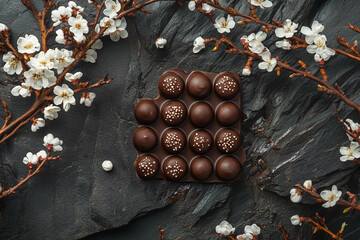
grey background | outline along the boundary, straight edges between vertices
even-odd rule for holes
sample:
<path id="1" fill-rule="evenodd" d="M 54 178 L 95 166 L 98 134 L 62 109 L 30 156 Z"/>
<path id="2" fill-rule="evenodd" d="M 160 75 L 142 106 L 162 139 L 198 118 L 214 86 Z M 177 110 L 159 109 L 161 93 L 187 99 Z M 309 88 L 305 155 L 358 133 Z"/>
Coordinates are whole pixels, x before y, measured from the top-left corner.
<path id="1" fill-rule="evenodd" d="M 225 54 L 222 46 L 218 52 L 212 53 L 210 47 L 196 55 L 192 53 L 192 42 L 197 36 L 218 37 L 217 33 L 210 21 L 197 12 L 190 12 L 186 4 L 182 8 L 174 3 L 156 3 L 148 7 L 154 14 L 148 15 L 138 13 L 135 18 L 127 18 L 129 35 L 128 39 L 113 43 L 108 37 L 104 38 L 104 48 L 98 52 L 98 60 L 96 64 L 81 63 L 76 69 L 84 72 L 83 78 L 95 82 L 107 73 L 116 78 L 111 84 L 95 90 L 97 96 L 91 108 L 80 105 L 71 108 L 67 115 L 62 111 L 58 119 L 46 122 L 47 126 L 33 134 L 27 124 L 10 141 L 0 146 L 0 182 L 6 188 L 13 185 L 26 175 L 27 171 L 22 159 L 28 151 L 36 152 L 42 148 L 42 139 L 49 131 L 64 141 L 61 160 L 47 164 L 39 175 L 33 178 L 17 194 L 0 200 L 0 239 L 158 239 L 157 227 L 161 225 L 165 230 L 166 239 L 218 239 L 213 228 L 225 218 L 237 228 L 236 234 L 241 234 L 245 225 L 255 223 L 261 227 L 261 239 L 281 239 L 277 226 L 280 222 L 290 230 L 292 239 L 299 236 L 303 239 L 329 239 L 321 234 L 313 235 L 310 225 L 293 227 L 289 220 L 292 215 L 313 216 L 316 211 L 326 218 L 335 232 L 344 220 L 349 224 L 345 231 L 345 239 L 358 239 L 360 218 L 358 213 L 341 214 L 343 207 L 323 209 L 305 197 L 302 204 L 293 204 L 289 199 L 289 191 L 293 184 L 311 179 L 318 190 L 329 188 L 335 183 L 343 191 L 359 192 L 359 173 L 357 164 L 340 162 L 338 148 L 343 145 L 348 145 L 348 141 L 335 116 L 332 104 L 338 105 L 341 115 L 359 121 L 358 116 L 352 109 L 331 96 L 317 92 L 315 82 L 302 78 L 290 79 L 284 70 L 279 78 L 273 73 L 260 72 L 255 65 L 252 76 L 242 78 L 243 110 L 248 116 L 243 128 L 243 137 L 249 159 L 240 181 L 232 184 L 173 183 L 162 181 L 140 181 L 135 175 L 132 164 L 137 154 L 132 146 L 132 134 L 137 125 L 133 115 L 133 107 L 139 97 L 157 97 L 157 80 L 166 68 L 177 67 L 190 71 L 198 69 L 215 72 L 226 71 L 241 72 L 247 58 Z M 282 21 L 289 18 L 309 27 L 315 19 L 325 26 L 324 34 L 328 37 L 328 45 L 337 47 L 336 34 L 342 35 L 350 42 L 360 38 L 347 27 L 347 22 L 360 23 L 358 1 L 273 0 L 273 8 L 257 11 L 260 18 L 269 22 L 272 18 Z M 337 82 L 353 101 L 360 102 L 359 85 L 360 74 L 359 63 L 343 56 L 334 56 L 325 64 L 330 83 Z M 39 36 L 38 26 L 31 13 L 19 1 L 0 0 L 0 22 L 10 26 L 14 44 L 19 36 L 30 33 Z M 0 70 L 0 94 L 8 103 L 15 118 L 25 112 L 34 100 L 10 96 L 10 89 L 20 81 Z M 314 74 L 319 74 L 313 56 L 302 50 L 287 52 L 274 48 L 275 38 L 272 33 L 265 43 L 273 53 L 292 64 L 296 64 L 298 59 L 305 61 Z M 236 44 L 242 35 L 260 30 L 260 26 L 254 23 L 235 27 L 229 35 Z M 254 136 L 252 129 L 260 127 L 281 147 L 278 151 L 272 150 L 266 139 Z M 226 3 L 241 12 L 249 13 L 247 1 L 233 1 Z M 156 49 L 154 42 L 159 35 L 169 40 L 164 49 Z M 113 172 L 102 171 L 101 162 L 109 158 L 114 164 Z M 256 166 L 257 156 L 265 161 L 262 171 Z M 85 16 L 91 18 L 95 12 L 93 7 L 87 7 Z M 76 1 L 83 6 L 88 6 L 87 1 Z M 35 1 L 40 8 L 42 1 Z M 215 16 L 222 14 L 217 9 Z M 60 1 L 61 6 L 68 1 Z M 1 110 L 0 118 L 5 118 Z"/>

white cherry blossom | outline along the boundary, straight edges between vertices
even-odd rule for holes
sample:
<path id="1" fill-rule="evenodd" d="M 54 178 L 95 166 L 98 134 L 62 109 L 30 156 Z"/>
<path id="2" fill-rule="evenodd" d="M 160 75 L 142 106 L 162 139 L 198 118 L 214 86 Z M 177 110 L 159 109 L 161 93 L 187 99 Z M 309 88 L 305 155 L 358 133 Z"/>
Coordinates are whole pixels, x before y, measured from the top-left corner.
<path id="1" fill-rule="evenodd" d="M 61 86 L 55 86 L 55 87 L 53 91 L 56 96 L 55 95 L 54 101 L 53 99 L 55 105 L 58 105 L 63 104 L 63 109 L 67 112 L 70 108 L 71 105 L 75 105 L 76 103 L 75 97 L 72 95 L 74 94 L 73 90 L 68 87 L 68 85 L 64 84 Z"/>
<path id="2" fill-rule="evenodd" d="M 45 126 L 45 120 L 42 118 L 37 118 L 35 119 L 34 119 L 32 124 L 31 127 L 31 131 L 34 132 L 35 132 L 40 128 Z"/>
<path id="3" fill-rule="evenodd" d="M 104 34 L 105 36 L 110 34 L 116 31 L 116 25 L 114 20 L 108 17 L 104 17 L 100 22 L 100 27 L 104 27 L 107 29 L 104 32 Z"/>
<path id="4" fill-rule="evenodd" d="M 6 73 L 10 75 L 17 74 L 19 75 L 22 71 L 23 69 L 20 60 L 11 52 L 9 52 L 3 55 L 3 60 L 5 63 L 4 67 L 3 68 Z"/>
<path id="5" fill-rule="evenodd" d="M 67 67 L 75 60 L 72 55 L 73 53 L 73 52 L 66 49 L 61 49 L 60 51 L 57 47 L 54 51 L 54 52 L 55 59 L 54 68 L 57 69 L 57 73 L 60 74 L 63 70 L 63 69 Z"/>
<path id="6" fill-rule="evenodd" d="M 193 43 L 193 52 L 196 53 L 200 52 L 201 50 L 205 48 L 205 46 L 204 39 L 200 36 L 196 38 Z"/>
<path id="7" fill-rule="evenodd" d="M 308 189 L 311 189 L 312 187 L 312 181 L 310 180 L 306 180 L 303 184 L 304 187 Z"/>
<path id="8" fill-rule="evenodd" d="M 315 38 L 318 34 L 324 30 L 324 26 L 317 21 L 315 21 L 312 23 L 311 30 L 309 27 L 303 26 L 301 29 L 301 33 L 305 35 L 305 40 L 308 44 L 312 44 L 313 43 Z"/>
<path id="9" fill-rule="evenodd" d="M 79 6 L 73 1 L 69 1 L 68 3 L 68 7 L 74 11 L 75 10 L 77 14 L 78 15 L 82 13 L 84 9 L 83 7 Z"/>
<path id="10" fill-rule="evenodd" d="M 103 12 L 105 16 L 108 16 L 110 18 L 115 18 L 117 16 L 117 12 L 120 11 L 121 7 L 121 5 L 118 0 L 114 1 L 110 0 L 106 0 L 105 3 L 105 8 Z"/>
<path id="11" fill-rule="evenodd" d="M 360 158 L 360 148 L 358 143 L 356 142 L 351 142 L 350 145 L 350 147 L 342 147 L 340 148 L 340 152 L 343 156 L 340 157 L 340 159 L 342 162 L 351 161 L 357 158 Z"/>
<path id="12" fill-rule="evenodd" d="M 56 42 L 60 44 L 64 44 L 64 45 L 66 44 L 66 40 L 65 40 L 63 31 L 62 29 L 58 29 L 58 31 L 57 29 L 55 33 L 57 34 L 57 35 L 55 39 Z"/>
<path id="13" fill-rule="evenodd" d="M 290 197 L 291 201 L 295 203 L 299 203 L 302 199 L 302 196 L 298 189 L 294 188 L 293 187 L 290 191 Z"/>
<path id="14" fill-rule="evenodd" d="M 265 32 L 261 31 L 260 31 L 255 34 L 256 33 L 252 33 L 246 38 L 248 39 L 242 38 L 249 43 L 249 48 L 253 53 L 257 53 L 258 54 L 262 53 L 265 47 L 262 42 L 263 41 L 266 39 L 267 35 Z"/>
<path id="15" fill-rule="evenodd" d="M 160 37 L 156 39 L 155 44 L 157 48 L 164 48 L 165 44 L 166 46 L 167 40 L 164 38 Z"/>
<path id="16" fill-rule="evenodd" d="M 39 90 L 43 88 L 47 88 L 54 85 L 56 82 L 56 78 L 53 71 L 47 69 L 43 70 L 31 68 L 28 71 L 24 72 L 25 82 L 26 86 L 30 86 L 36 90 Z"/>
<path id="17" fill-rule="evenodd" d="M 325 190 L 320 193 L 321 198 L 325 200 L 327 202 L 322 205 L 325 208 L 327 208 L 335 206 L 337 201 L 339 200 L 342 194 L 342 192 L 338 190 L 336 185 L 333 185 L 331 191 L 329 190 Z"/>
<path id="18" fill-rule="evenodd" d="M 242 75 L 247 76 L 249 76 L 251 73 L 251 69 L 248 67 L 244 67 L 242 71 Z"/>
<path id="19" fill-rule="evenodd" d="M 119 19 L 115 20 L 116 29 L 117 30 L 111 33 L 110 32 L 110 37 L 112 41 L 116 42 L 120 40 L 120 38 L 126 38 L 128 37 L 128 33 L 126 29 L 127 25 L 126 19 L 124 18 Z"/>
<path id="20" fill-rule="evenodd" d="M 264 53 L 259 54 L 262 58 L 263 62 L 260 62 L 258 66 L 260 68 L 258 69 L 268 70 L 266 71 L 271 72 L 274 68 L 275 67 L 277 62 L 276 59 L 271 57 L 271 53 L 268 51 L 262 52 Z"/>
<path id="21" fill-rule="evenodd" d="M 30 54 L 40 50 L 40 44 L 36 36 L 26 34 L 25 37 L 21 37 L 17 40 L 17 44 L 18 50 L 20 53 L 25 53 Z"/>
<path id="22" fill-rule="evenodd" d="M 5 25 L 6 24 L 1 23 L 0 24 L 0 32 L 6 31 L 10 29 Z"/>
<path id="23" fill-rule="evenodd" d="M 202 9 L 203 9 L 205 13 L 212 14 L 215 10 L 215 8 L 210 5 L 206 3 L 203 3 L 202 5 Z"/>
<path id="24" fill-rule="evenodd" d="M 290 220 L 293 226 L 294 225 L 301 225 L 302 224 L 300 219 L 299 215 L 293 215 L 290 219 Z"/>
<path id="25" fill-rule="evenodd" d="M 50 133 L 46 135 L 43 140 L 44 142 L 43 146 L 44 145 L 48 150 L 53 150 L 55 152 L 60 151 L 64 150 L 63 149 L 61 145 L 63 144 L 63 141 L 56 137 L 56 138 Z"/>
<path id="26" fill-rule="evenodd" d="M 314 37 L 313 44 L 308 45 L 306 49 L 309 53 L 314 54 L 315 54 L 314 59 L 318 62 L 322 60 L 327 61 L 331 56 L 335 55 L 335 51 L 327 47 L 326 44 L 327 39 L 325 35 L 318 35 Z"/>
<path id="27" fill-rule="evenodd" d="M 215 21 L 214 25 L 216 29 L 217 29 L 219 33 L 223 33 L 225 32 L 230 33 L 230 29 L 233 29 L 235 26 L 235 21 L 234 21 L 232 16 L 230 15 L 228 15 L 226 20 L 225 21 L 225 17 L 222 17 L 218 16 L 215 20 Z"/>
<path id="28" fill-rule="evenodd" d="M 72 26 L 68 29 L 75 35 L 81 36 L 84 34 L 85 34 L 89 32 L 88 22 L 80 15 L 75 16 L 77 17 L 70 17 L 68 21 L 69 25 Z"/>
<path id="29" fill-rule="evenodd" d="M 55 106 L 52 104 L 50 104 L 50 105 L 44 108 L 44 118 L 49 120 L 53 120 L 57 118 L 58 118 L 58 112 L 62 110 L 59 107 Z"/>
<path id="30" fill-rule="evenodd" d="M 290 38 L 297 32 L 296 27 L 297 29 L 298 25 L 297 23 L 293 23 L 290 19 L 287 19 L 281 28 L 277 28 L 275 31 L 276 36 L 280 38 Z"/>
<path id="31" fill-rule="evenodd" d="M 71 73 L 66 73 L 65 78 L 67 81 L 71 82 L 79 80 L 83 75 L 83 73 L 81 72 L 77 72 L 73 74 Z"/>
<path id="32" fill-rule="evenodd" d="M 236 239 L 239 240 L 251 240 L 253 239 L 253 235 L 249 233 L 246 233 L 236 236 Z"/>
<path id="33" fill-rule="evenodd" d="M 51 16 L 51 18 L 54 23 L 53 25 L 56 26 L 60 25 L 62 21 L 63 22 L 67 22 L 67 20 L 71 17 L 72 13 L 71 9 L 63 6 L 61 6 L 57 9 L 52 11 Z"/>
<path id="34" fill-rule="evenodd" d="M 280 41 L 278 41 L 275 43 L 276 47 L 281 48 L 285 50 L 290 50 L 291 48 L 291 44 L 289 40 L 284 39 Z"/>
<path id="35" fill-rule="evenodd" d="M 103 43 L 101 39 L 97 39 L 91 47 L 91 48 L 95 50 L 99 50 L 102 49 L 103 45 Z"/>
<path id="36" fill-rule="evenodd" d="M 89 49 L 86 53 L 86 55 L 84 61 L 86 62 L 95 63 L 97 58 L 97 52 L 93 49 Z"/>
<path id="37" fill-rule="evenodd" d="M 25 155 L 27 156 L 23 158 L 23 163 L 27 165 L 31 168 L 32 166 L 37 164 L 39 160 L 39 158 L 41 159 L 45 159 L 47 156 L 46 152 L 43 149 L 36 154 L 32 154 L 34 153 L 29 152 Z"/>
<path id="38" fill-rule="evenodd" d="M 188 7 L 190 11 L 194 11 L 196 7 L 196 3 L 195 0 L 191 0 L 190 2 L 189 0 Z"/>
<path id="39" fill-rule="evenodd" d="M 233 234 L 235 232 L 235 228 L 233 228 L 231 224 L 226 221 L 222 221 L 219 225 L 217 225 L 215 229 L 216 233 L 223 236 L 227 236 Z"/>
<path id="40" fill-rule="evenodd" d="M 253 224 L 250 226 L 251 225 L 246 225 L 244 229 L 245 234 L 246 233 L 250 233 L 251 235 L 255 236 L 259 235 L 261 231 L 260 227 L 255 224 Z"/>
<path id="41" fill-rule="evenodd" d="M 258 6 L 258 7 L 262 8 L 262 9 L 271 7 L 274 4 L 271 1 L 267 0 L 248 0 L 249 3 L 254 6 Z"/>
<path id="42" fill-rule="evenodd" d="M 45 53 L 42 51 L 35 56 L 30 58 L 28 64 L 31 68 L 44 70 L 45 69 L 50 69 L 54 68 L 54 65 L 55 57 L 52 50 L 48 53 Z M 53 61 L 50 60 L 52 59 Z"/>
<path id="43" fill-rule="evenodd" d="M 360 126 L 359 124 L 354 122 L 354 121 L 350 119 L 346 119 L 345 121 L 345 125 L 347 129 L 352 131 L 354 132 L 359 130 L 359 126 Z M 353 139 L 353 137 L 351 137 L 348 133 L 347 135 L 350 141 L 354 140 Z M 349 126 L 350 124 L 350 128 Z"/>
<path id="44" fill-rule="evenodd" d="M 84 93 L 80 99 L 80 104 L 84 104 L 85 106 L 90 107 L 92 103 L 96 96 L 96 94 L 92 92 L 88 92 L 90 93 Z"/>
<path id="45" fill-rule="evenodd" d="M 23 98 L 31 96 L 30 90 L 28 85 L 27 87 L 25 83 L 20 84 L 22 85 L 14 86 L 16 87 L 12 88 L 11 93 L 13 96 L 22 96 Z"/>

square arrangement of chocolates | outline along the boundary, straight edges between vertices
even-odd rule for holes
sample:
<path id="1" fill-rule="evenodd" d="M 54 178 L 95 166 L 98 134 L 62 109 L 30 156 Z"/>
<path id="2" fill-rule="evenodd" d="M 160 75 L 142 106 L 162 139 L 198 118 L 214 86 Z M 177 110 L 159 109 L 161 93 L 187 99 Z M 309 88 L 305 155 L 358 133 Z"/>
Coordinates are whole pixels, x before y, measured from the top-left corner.
<path id="1" fill-rule="evenodd" d="M 239 179 L 245 160 L 245 153 L 241 143 L 241 136 L 240 132 L 242 119 L 240 89 L 240 78 L 238 74 L 231 72 L 223 72 L 218 74 L 199 71 L 187 72 L 180 69 L 169 69 L 161 75 L 158 85 L 159 96 L 154 99 L 139 99 L 134 111 L 135 117 L 139 124 L 134 133 L 133 142 L 138 154 L 134 164 L 137 176 L 143 179 L 154 179 L 158 178 L 175 181 L 190 182 L 230 182 Z"/>

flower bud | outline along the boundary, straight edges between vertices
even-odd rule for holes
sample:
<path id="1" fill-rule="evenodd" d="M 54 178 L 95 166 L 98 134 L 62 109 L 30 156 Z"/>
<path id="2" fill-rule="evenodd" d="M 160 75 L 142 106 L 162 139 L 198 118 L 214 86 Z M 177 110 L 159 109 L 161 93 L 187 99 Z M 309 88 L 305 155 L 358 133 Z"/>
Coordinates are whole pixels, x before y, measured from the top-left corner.
<path id="1" fill-rule="evenodd" d="M 249 67 L 244 67 L 242 71 L 242 75 L 247 76 L 249 76 L 251 73 L 251 71 Z"/>
<path id="2" fill-rule="evenodd" d="M 111 171 L 113 167 L 113 165 L 111 161 L 109 160 L 105 160 L 104 162 L 103 160 L 102 166 L 103 170 L 107 171 Z"/>

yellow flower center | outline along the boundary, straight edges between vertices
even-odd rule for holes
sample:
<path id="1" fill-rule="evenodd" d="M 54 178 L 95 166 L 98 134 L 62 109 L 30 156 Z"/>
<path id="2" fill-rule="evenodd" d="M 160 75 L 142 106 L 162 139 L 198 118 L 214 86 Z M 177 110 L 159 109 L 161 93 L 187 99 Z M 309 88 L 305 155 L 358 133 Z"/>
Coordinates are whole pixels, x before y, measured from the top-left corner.
<path id="1" fill-rule="evenodd" d="M 39 75 L 41 74 L 35 73 L 33 74 L 33 78 L 35 81 L 40 80 L 41 76 Z"/>
<path id="2" fill-rule="evenodd" d="M 106 29 L 107 28 L 111 27 L 111 25 L 110 21 L 107 21 L 105 24 Z"/>
<path id="3" fill-rule="evenodd" d="M 330 200 L 328 201 L 333 201 L 335 198 L 335 196 L 332 192 L 331 194 L 328 199 Z"/>
<path id="4" fill-rule="evenodd" d="M 81 23 L 76 23 L 75 26 L 75 28 L 80 29 L 81 29 L 82 26 Z"/>
<path id="5" fill-rule="evenodd" d="M 31 49 L 33 45 L 32 43 L 26 43 L 28 44 L 24 45 L 24 48 L 27 49 Z"/>
<path id="6" fill-rule="evenodd" d="M 42 60 L 44 61 L 40 61 L 40 65 L 41 64 L 45 66 L 46 66 L 47 63 L 46 60 Z"/>
<path id="7" fill-rule="evenodd" d="M 66 92 L 62 92 L 60 96 L 63 98 L 68 98 L 69 96 Z"/>
<path id="8" fill-rule="evenodd" d="M 16 58 L 13 58 L 8 62 L 11 62 L 9 63 L 15 67 L 21 62 Z"/>
<path id="9" fill-rule="evenodd" d="M 114 10 L 116 10 L 117 7 L 116 4 L 112 4 L 112 7 L 110 7 Z"/>
<path id="10" fill-rule="evenodd" d="M 228 24 L 228 22 L 227 21 L 223 21 L 221 24 L 222 29 L 223 28 L 227 28 Z"/>
<path id="11" fill-rule="evenodd" d="M 254 1 L 261 4 L 263 1 L 264 0 L 256 0 Z"/>

